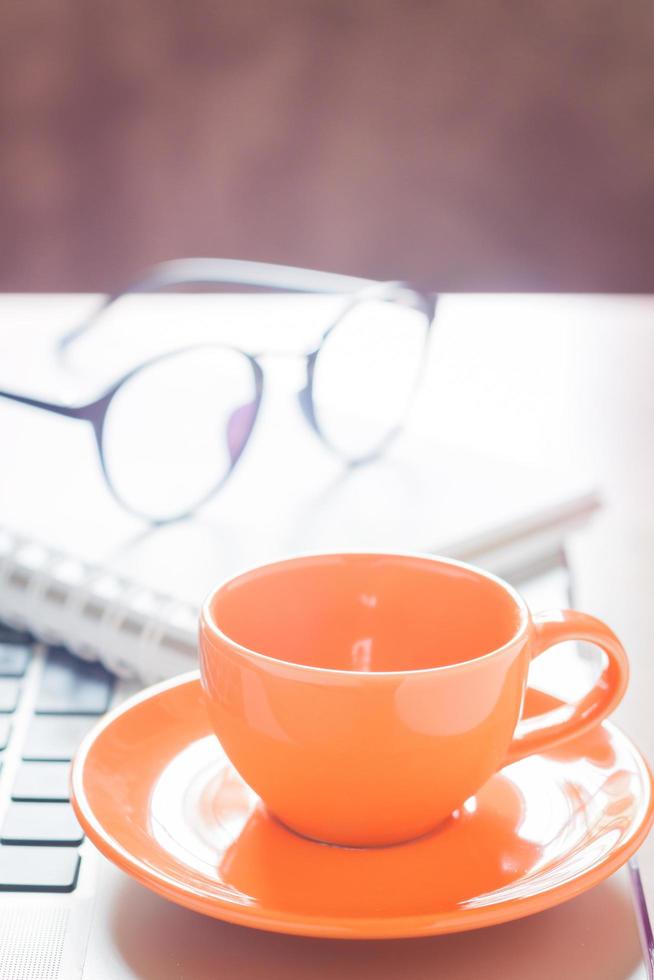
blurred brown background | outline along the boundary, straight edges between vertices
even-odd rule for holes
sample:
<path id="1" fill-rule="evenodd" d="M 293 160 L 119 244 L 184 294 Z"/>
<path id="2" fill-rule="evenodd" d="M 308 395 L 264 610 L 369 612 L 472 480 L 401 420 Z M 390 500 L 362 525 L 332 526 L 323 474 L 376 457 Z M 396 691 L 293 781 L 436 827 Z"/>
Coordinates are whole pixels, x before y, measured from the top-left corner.
<path id="1" fill-rule="evenodd" d="M 654 290 L 654 4 L 649 0 L 478 0 L 273 0 L 5 0 L 0 7 L 0 289 L 93 290 L 116 286 L 155 260 L 193 254 L 266 259 L 377 276 L 407 277 L 440 289 Z"/>

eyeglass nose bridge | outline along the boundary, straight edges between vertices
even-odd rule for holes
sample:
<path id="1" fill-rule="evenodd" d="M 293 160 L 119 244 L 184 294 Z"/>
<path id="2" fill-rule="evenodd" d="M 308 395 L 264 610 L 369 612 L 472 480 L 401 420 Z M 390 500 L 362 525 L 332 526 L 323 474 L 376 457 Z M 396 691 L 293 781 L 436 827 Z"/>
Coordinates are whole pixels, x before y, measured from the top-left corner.
<path id="1" fill-rule="evenodd" d="M 281 349 L 260 350 L 250 356 L 261 370 L 260 359 L 276 358 L 285 359 L 292 358 L 298 361 L 304 361 L 305 381 L 303 385 L 296 393 L 297 400 L 303 416 L 305 420 L 314 431 L 320 435 L 314 409 L 312 392 L 315 363 L 319 352 L 319 348 L 308 351 L 301 351 Z"/>

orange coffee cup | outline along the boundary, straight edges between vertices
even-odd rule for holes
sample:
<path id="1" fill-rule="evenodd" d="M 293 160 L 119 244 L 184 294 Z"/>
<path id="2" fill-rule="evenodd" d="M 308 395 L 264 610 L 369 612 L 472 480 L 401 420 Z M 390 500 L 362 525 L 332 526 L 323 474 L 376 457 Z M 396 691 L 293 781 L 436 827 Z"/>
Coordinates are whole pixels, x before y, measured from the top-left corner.
<path id="1" fill-rule="evenodd" d="M 498 769 L 527 755 L 546 751 L 598 724 L 619 704 L 628 680 L 628 662 L 622 645 L 605 623 L 571 609 L 532 615 L 520 595 L 498 577 L 449 559 L 405 555 L 345 553 L 299 557 L 259 567 L 230 580 L 210 594 L 203 606 L 200 625 L 201 673 L 208 711 L 217 737 L 236 769 L 278 819 L 300 834 L 322 841 L 351 846 L 385 845 L 410 840 L 433 829 L 464 802 Z M 520 720 L 530 661 L 555 643 L 581 639 L 603 649 L 606 663 L 596 684 L 563 721 L 546 714 L 524 726 Z"/>

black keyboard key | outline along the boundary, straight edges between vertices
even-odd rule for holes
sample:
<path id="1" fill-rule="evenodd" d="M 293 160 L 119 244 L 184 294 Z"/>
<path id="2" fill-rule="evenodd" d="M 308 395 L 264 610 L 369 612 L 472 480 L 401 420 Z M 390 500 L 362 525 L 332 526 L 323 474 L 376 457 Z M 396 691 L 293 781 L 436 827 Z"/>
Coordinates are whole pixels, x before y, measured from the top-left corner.
<path id="1" fill-rule="evenodd" d="M 66 803 L 55 803 L 11 802 L 7 811 L 3 823 L 0 839 L 3 844 L 73 846 L 80 844 L 84 836 L 81 828 L 70 805 Z"/>
<path id="2" fill-rule="evenodd" d="M 20 687 L 19 681 L 11 678 L 0 678 L 0 712 L 5 713 L 10 713 L 15 710 L 18 702 Z"/>
<path id="3" fill-rule="evenodd" d="M 9 741 L 11 730 L 11 723 L 9 718 L 0 716 L 0 751 L 6 748 Z"/>
<path id="4" fill-rule="evenodd" d="M 48 653 L 35 708 L 36 714 L 97 715 L 104 714 L 109 705 L 113 684 L 113 676 L 99 664 L 86 662 L 74 657 L 64 649 L 56 648 Z"/>
<path id="5" fill-rule="evenodd" d="M 26 645 L 6 644 L 0 641 L 0 677 L 22 677 L 25 673 L 32 654 L 30 647 Z"/>
<path id="6" fill-rule="evenodd" d="M 0 643 L 22 644 L 26 644 L 30 643 L 32 638 L 30 634 L 27 630 L 14 628 L 4 623 L 0 623 Z"/>
<path id="7" fill-rule="evenodd" d="M 37 761 L 71 761 L 81 740 L 95 723 L 96 718 L 61 716 L 62 717 L 42 716 L 31 720 L 24 743 L 22 756 L 24 760 Z M 2 724 L 2 719 L 0 715 L 0 729 Z"/>
<path id="8" fill-rule="evenodd" d="M 20 766 L 12 790 L 12 799 L 16 801 L 40 801 L 57 802 L 68 801 L 70 797 L 69 784 L 69 776 L 70 766 L 65 762 L 23 762 Z"/>
<path id="9" fill-rule="evenodd" d="M 72 892 L 76 886 L 80 864 L 80 858 L 76 849 L 63 847 L 56 848 L 35 846 L 27 848 L 20 846 L 11 846 L 1 845 L 0 850 L 0 891 L 33 892 Z"/>

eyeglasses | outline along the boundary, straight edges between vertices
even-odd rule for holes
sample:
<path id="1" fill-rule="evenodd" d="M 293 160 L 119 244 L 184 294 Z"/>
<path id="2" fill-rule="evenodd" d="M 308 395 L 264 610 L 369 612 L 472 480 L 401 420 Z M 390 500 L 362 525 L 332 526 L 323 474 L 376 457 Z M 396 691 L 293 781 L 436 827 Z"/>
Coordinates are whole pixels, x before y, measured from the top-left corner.
<path id="1" fill-rule="evenodd" d="M 218 491 L 233 472 L 251 436 L 261 404 L 265 376 L 260 361 L 266 351 L 253 354 L 233 346 L 212 343 L 192 346 L 157 356 L 131 369 L 93 402 L 79 406 L 57 404 L 2 390 L 0 397 L 91 423 L 108 489 L 126 510 L 152 523 L 161 524 L 186 517 Z M 437 300 L 401 283 L 378 283 L 346 276 L 251 262 L 211 259 L 191 259 L 161 264 L 129 288 L 108 297 L 93 315 L 59 340 L 60 352 L 97 324 L 103 312 L 125 295 L 208 285 L 245 286 L 285 292 L 343 294 L 343 307 L 312 350 L 301 355 L 305 360 L 305 381 L 297 396 L 305 419 L 324 444 L 349 464 L 363 463 L 381 454 L 400 431 L 424 364 L 426 349 Z"/>

